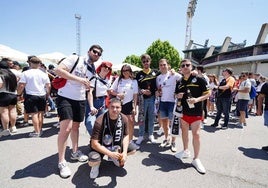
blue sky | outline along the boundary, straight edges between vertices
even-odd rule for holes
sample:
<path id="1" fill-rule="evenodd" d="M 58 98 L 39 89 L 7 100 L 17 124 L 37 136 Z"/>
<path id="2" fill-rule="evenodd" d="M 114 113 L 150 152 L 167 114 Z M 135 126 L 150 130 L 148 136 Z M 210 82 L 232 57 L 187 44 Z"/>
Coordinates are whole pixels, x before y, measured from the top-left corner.
<path id="1" fill-rule="evenodd" d="M 186 21 L 186 12 L 188 5 L 188 0 L 88 0 L 2 0 L 0 2 L 1 12 L 0 21 L 1 19 L 0 43 L 28 54 L 40 54 L 54 52 L 60 52 L 68 55 L 76 51 L 76 26 L 75 13 L 81 14 L 81 55 L 84 55 L 92 44 L 99 44 L 104 48 L 103 59 L 108 60 L 116 64 L 120 63 L 129 55 L 141 55 L 156 40 L 169 41 L 171 45 L 177 49 L 182 57 L 185 43 Z M 247 40 L 247 46 L 254 45 L 262 24 L 268 22 L 268 0 L 224 0 L 220 1 L 212 0 L 198 0 L 194 16 L 192 22 L 192 39 L 195 43 L 204 44 L 205 40 L 209 39 L 208 45 L 221 45 L 226 36 L 230 36 L 235 44 Z"/>

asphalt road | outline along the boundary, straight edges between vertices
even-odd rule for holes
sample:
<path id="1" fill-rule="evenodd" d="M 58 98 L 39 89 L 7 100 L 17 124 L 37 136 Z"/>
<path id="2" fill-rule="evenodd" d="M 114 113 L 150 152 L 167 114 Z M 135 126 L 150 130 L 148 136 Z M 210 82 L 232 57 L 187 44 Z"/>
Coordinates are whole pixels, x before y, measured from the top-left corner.
<path id="1" fill-rule="evenodd" d="M 100 168 L 100 172 L 99 177 L 94 180 L 89 179 L 90 168 L 86 163 L 72 162 L 70 159 L 70 150 L 67 149 L 66 158 L 72 171 L 72 176 L 67 179 L 60 178 L 57 166 L 57 135 L 58 129 L 52 126 L 58 120 L 55 113 L 53 118 L 45 118 L 44 133 L 41 138 L 29 138 L 28 134 L 33 130 L 33 126 L 25 127 L 18 127 L 18 132 L 8 137 L 0 138 L 0 188 L 70 188 L 75 187 L 79 188 L 90 187 L 148 188 L 181 187 L 187 188 L 214 187 L 218 188 L 249 187 L 259 188 L 260 187 L 268 187 L 268 153 L 262 150 L 261 147 L 268 144 L 268 128 L 263 126 L 263 117 L 251 116 L 247 119 L 248 125 L 242 129 L 237 128 L 232 121 L 227 131 L 208 126 L 214 122 L 210 117 L 207 124 L 201 134 L 201 149 L 200 158 L 207 171 L 205 175 L 200 174 L 192 167 L 191 163 L 192 159 L 179 160 L 175 158 L 173 153 L 167 148 L 160 148 L 159 146 L 163 139 L 155 134 L 157 140 L 157 144 L 143 142 L 140 149 L 135 155 L 129 156 L 124 168 L 115 167 L 112 162 L 104 160 Z M 88 144 L 89 140 L 89 136 L 86 132 L 85 126 L 81 124 L 79 145 L 81 150 L 85 153 L 89 152 Z M 180 135 L 176 140 L 178 151 L 182 150 L 182 143 Z M 191 145 L 190 149 L 193 154 L 193 149 Z M 158 129 L 156 124 L 155 131 Z"/>

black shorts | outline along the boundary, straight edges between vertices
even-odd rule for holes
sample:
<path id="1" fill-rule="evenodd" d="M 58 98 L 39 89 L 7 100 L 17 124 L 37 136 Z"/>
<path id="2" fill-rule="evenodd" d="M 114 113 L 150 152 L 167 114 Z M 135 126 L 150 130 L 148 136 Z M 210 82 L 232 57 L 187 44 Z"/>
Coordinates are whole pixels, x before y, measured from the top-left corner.
<path id="1" fill-rule="evenodd" d="M 84 121 L 85 113 L 85 100 L 81 101 L 74 100 L 60 96 L 59 95 L 56 99 L 57 108 L 58 114 L 60 121 L 68 119 L 74 120 L 72 121 L 76 122 L 82 122 Z"/>
<path id="2" fill-rule="evenodd" d="M 133 105 L 133 101 L 131 101 L 127 103 L 122 106 L 122 111 L 121 112 L 126 115 L 131 115 L 132 113 L 133 107 L 132 103 Z"/>
<path id="3" fill-rule="evenodd" d="M 44 95 L 45 96 L 40 96 L 30 95 L 26 94 L 25 96 L 24 105 L 25 111 L 27 114 L 32 113 L 40 112 L 41 111 L 45 111 L 46 103 L 46 96 Z"/>
<path id="4" fill-rule="evenodd" d="M 6 107 L 10 105 L 16 105 L 17 103 L 17 95 L 15 94 L 1 92 L 0 95 L 0 107 Z"/>

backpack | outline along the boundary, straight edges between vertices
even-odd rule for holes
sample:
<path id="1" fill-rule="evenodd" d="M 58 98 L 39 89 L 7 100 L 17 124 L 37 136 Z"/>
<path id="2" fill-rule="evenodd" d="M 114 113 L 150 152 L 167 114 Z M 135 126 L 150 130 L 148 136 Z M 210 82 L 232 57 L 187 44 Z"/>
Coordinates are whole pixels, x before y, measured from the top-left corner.
<path id="1" fill-rule="evenodd" d="M 250 99 L 254 99 L 257 95 L 256 88 L 255 87 L 251 85 L 250 94 L 249 92 L 250 98 Z"/>

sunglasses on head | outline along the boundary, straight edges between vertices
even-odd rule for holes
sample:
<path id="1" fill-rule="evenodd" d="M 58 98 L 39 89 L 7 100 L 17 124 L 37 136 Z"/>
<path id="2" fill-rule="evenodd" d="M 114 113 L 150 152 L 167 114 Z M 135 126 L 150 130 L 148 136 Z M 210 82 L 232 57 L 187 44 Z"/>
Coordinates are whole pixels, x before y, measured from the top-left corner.
<path id="1" fill-rule="evenodd" d="M 182 63 L 181 68 L 190 67 L 191 64 L 183 64 Z"/>
<path id="2" fill-rule="evenodd" d="M 143 60 L 142 62 L 143 64 L 146 63 L 151 62 L 148 60 Z"/>
<path id="3" fill-rule="evenodd" d="M 96 55 L 101 56 L 102 55 L 101 52 L 98 51 L 94 49 L 92 49 L 92 52 Z"/>

